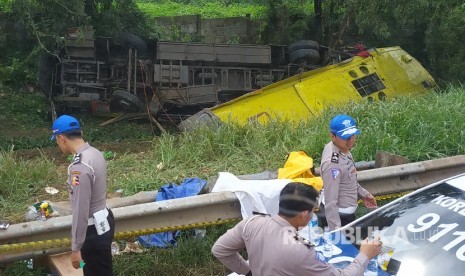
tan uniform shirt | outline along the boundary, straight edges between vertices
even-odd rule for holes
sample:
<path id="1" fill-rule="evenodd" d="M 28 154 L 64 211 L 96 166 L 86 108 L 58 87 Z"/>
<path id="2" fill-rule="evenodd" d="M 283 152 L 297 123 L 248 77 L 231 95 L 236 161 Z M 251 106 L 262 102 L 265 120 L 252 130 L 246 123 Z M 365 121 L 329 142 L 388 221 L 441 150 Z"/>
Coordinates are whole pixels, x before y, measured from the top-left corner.
<path id="1" fill-rule="evenodd" d="M 321 260 L 322 256 L 320 252 L 316 252 L 314 248 L 306 243 L 303 239 L 298 236 L 296 229 L 280 216 L 276 215 L 272 217 L 268 216 L 254 216 L 247 220 L 243 220 L 218 239 L 212 249 L 212 253 L 227 267 L 236 273 L 245 274 L 251 271 L 253 276 L 305 275 L 322 276 L 349 275 L 362 275 L 369 261 L 367 256 L 363 254 L 359 254 L 355 259 L 350 266 L 343 270 L 340 270 Z M 249 261 L 248 265 L 239 252 L 244 248 L 248 249 L 247 250 Z"/>
<path id="2" fill-rule="evenodd" d="M 357 207 L 358 195 L 364 198 L 370 193 L 362 187 L 360 185 L 357 180 L 357 173 L 351 153 L 344 154 L 331 142 L 325 146 L 322 155 L 321 168 L 321 176 L 323 180 L 324 188 L 325 211 L 326 217 L 330 230 L 334 230 L 341 227 L 341 223 L 339 215 L 339 208 Z"/>
<path id="3" fill-rule="evenodd" d="M 76 252 L 80 250 L 85 240 L 88 223 L 88 219 L 96 212 L 106 208 L 106 162 L 101 152 L 86 143 L 76 153 L 72 162 L 68 169 L 68 177 L 67 181 L 70 191 L 70 198 L 72 210 L 72 250 Z"/>

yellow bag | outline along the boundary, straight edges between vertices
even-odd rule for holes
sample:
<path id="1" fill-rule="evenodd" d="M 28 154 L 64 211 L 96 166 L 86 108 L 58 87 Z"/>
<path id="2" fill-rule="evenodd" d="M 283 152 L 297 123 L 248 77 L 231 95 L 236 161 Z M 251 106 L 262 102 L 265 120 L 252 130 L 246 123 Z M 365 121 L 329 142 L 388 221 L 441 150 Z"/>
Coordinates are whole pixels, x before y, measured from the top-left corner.
<path id="1" fill-rule="evenodd" d="M 292 182 L 301 182 L 312 186 L 319 192 L 323 186 L 323 182 L 321 177 L 317 177 L 313 174 L 311 170 L 313 167 L 313 159 L 307 155 L 304 151 L 292 151 L 289 155 L 283 168 L 278 169 L 278 179 L 292 179 Z"/>

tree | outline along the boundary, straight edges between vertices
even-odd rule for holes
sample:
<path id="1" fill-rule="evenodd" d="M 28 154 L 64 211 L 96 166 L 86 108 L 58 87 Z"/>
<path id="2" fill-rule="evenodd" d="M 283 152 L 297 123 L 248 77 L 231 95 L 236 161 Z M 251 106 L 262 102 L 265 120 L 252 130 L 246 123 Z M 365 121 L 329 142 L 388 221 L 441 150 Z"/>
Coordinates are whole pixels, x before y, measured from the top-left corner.
<path id="1" fill-rule="evenodd" d="M 446 0 L 442 1 L 428 0 L 407 1 L 399 0 L 386 1 L 382 0 L 324 0 L 323 5 L 323 26 L 325 40 L 332 45 L 339 43 L 346 41 L 352 41 L 362 40 L 370 46 L 377 47 L 399 45 L 418 59 L 438 78 L 449 81 L 465 81 L 465 76 L 462 69 L 465 65 L 465 48 L 459 43 L 465 34 L 465 7 L 462 0 Z M 344 34 L 340 31 L 349 31 Z"/>
<path id="2" fill-rule="evenodd" d="M 96 34 L 108 36 L 116 36 L 123 31 L 127 31 L 139 34 L 139 35 L 150 36 L 152 29 L 149 24 L 149 21 L 145 14 L 142 13 L 137 6 L 134 0 L 85 0 L 85 6 L 84 11 L 90 18 L 90 23 L 96 31 Z"/>
<path id="3" fill-rule="evenodd" d="M 457 1 L 454 6 L 449 3 L 439 3 L 438 7 L 431 16 L 431 21 L 426 32 L 425 43 L 426 48 L 433 73 L 442 79 L 463 82 L 465 81 L 465 48 L 461 42 L 465 35 L 465 6 Z"/>
<path id="4" fill-rule="evenodd" d="M 261 39 L 264 44 L 288 44 L 308 37 L 312 20 L 309 14 L 305 12 L 305 8 L 309 3 L 309 1 L 301 0 L 266 0 L 267 9 L 264 27 L 261 33 Z"/>
<path id="5" fill-rule="evenodd" d="M 138 8 L 134 0 L 43 0 L 39 1 L 33 0 L 12 0 L 9 4 L 1 7 L 7 11 L 3 15 L 4 22 L 0 27 L 6 31 L 0 33 L 0 49 L 4 57 L 0 62 L 4 64 L 0 70 L 0 82 L 7 83 L 14 83 L 35 80 L 39 55 L 45 51 L 52 55 L 57 45 L 63 41 L 59 38 L 66 34 L 67 29 L 72 27 L 93 25 L 96 35 L 115 36 L 124 31 L 128 31 L 146 35 L 150 35 L 150 29 L 147 18 Z M 17 36 L 17 30 L 21 30 L 21 36 Z"/>

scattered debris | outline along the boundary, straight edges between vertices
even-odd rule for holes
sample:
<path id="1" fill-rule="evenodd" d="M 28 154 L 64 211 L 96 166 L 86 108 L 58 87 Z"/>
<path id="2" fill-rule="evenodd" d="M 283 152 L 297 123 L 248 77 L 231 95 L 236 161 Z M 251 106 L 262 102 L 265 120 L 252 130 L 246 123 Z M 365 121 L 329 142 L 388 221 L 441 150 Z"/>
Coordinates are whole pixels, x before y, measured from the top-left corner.
<path id="1" fill-rule="evenodd" d="M 0 220 L 0 230 L 5 230 L 9 227 L 9 223 L 5 221 Z"/>
<path id="2" fill-rule="evenodd" d="M 30 206 L 25 214 L 25 220 L 29 221 L 33 221 L 37 219 L 39 215 L 35 207 L 34 206 Z"/>
<path id="3" fill-rule="evenodd" d="M 127 242 L 125 248 L 121 253 L 132 253 L 130 252 L 137 253 L 142 253 L 146 251 L 146 249 L 143 249 L 138 241 L 134 241 L 136 242 Z"/>
<path id="4" fill-rule="evenodd" d="M 45 191 L 49 194 L 54 195 L 58 193 L 60 191 L 56 189 L 57 188 L 51 187 L 45 187 Z"/>
<path id="5" fill-rule="evenodd" d="M 49 218 L 54 211 L 52 207 L 49 203 L 45 201 L 41 201 L 36 203 L 28 208 L 27 212 L 25 214 L 25 218 L 27 221 L 40 220 L 45 220 Z"/>
<path id="6" fill-rule="evenodd" d="M 107 160 L 111 159 L 115 157 L 115 154 L 111 151 L 104 151 L 102 152 L 105 159 L 106 160 Z"/>
<path id="7" fill-rule="evenodd" d="M 206 229 L 195 229 L 194 232 L 194 237 L 198 239 L 202 239 L 205 238 L 206 233 Z"/>
<path id="8" fill-rule="evenodd" d="M 30 270 L 34 269 L 33 268 L 33 259 L 28 259 L 26 262 L 27 268 Z"/>
<path id="9" fill-rule="evenodd" d="M 111 251 L 112 255 L 120 255 L 121 253 L 119 248 L 119 244 L 115 241 L 113 241 L 111 245 Z"/>
<path id="10" fill-rule="evenodd" d="M 165 167 L 164 166 L 162 162 L 158 163 L 160 164 L 157 164 L 156 168 L 160 171 L 161 170 Z"/>
<path id="11" fill-rule="evenodd" d="M 132 253 L 130 252 L 137 253 L 142 253 L 146 251 L 146 249 L 143 249 L 141 245 L 138 241 L 132 242 L 126 242 L 125 249 L 122 251 L 120 251 L 120 247 L 118 243 L 115 240 L 111 245 L 111 249 L 112 255 L 120 255 L 124 253 Z"/>

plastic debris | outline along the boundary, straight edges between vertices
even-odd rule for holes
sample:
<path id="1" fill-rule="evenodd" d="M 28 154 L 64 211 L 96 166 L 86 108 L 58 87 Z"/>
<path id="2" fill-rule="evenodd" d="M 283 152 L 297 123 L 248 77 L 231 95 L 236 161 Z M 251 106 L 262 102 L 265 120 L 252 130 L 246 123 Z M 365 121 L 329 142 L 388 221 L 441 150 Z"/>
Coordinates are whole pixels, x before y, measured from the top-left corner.
<path id="1" fill-rule="evenodd" d="M 40 203 L 39 208 L 42 220 L 46 220 L 50 215 L 53 211 L 49 203 L 45 201 L 41 202 Z"/>
<path id="2" fill-rule="evenodd" d="M 158 170 L 162 170 L 164 168 L 164 164 L 161 162 L 159 164 L 158 163 L 156 167 Z"/>
<path id="3" fill-rule="evenodd" d="M 111 159 L 115 157 L 115 154 L 111 151 L 103 151 L 102 153 L 105 159 L 106 160 L 107 160 Z"/>
<path id="4" fill-rule="evenodd" d="M 120 251 L 119 246 L 117 242 L 113 241 L 111 245 L 111 251 L 112 255 L 120 255 L 121 252 Z"/>
<path id="5" fill-rule="evenodd" d="M 122 252 L 123 253 L 132 253 L 130 252 L 137 253 L 142 253 L 146 251 L 146 250 L 142 248 L 141 244 L 137 241 L 133 242 L 127 242 L 125 248 Z"/>
<path id="6" fill-rule="evenodd" d="M 0 230 L 5 230 L 9 227 L 9 223 L 5 221 L 0 220 Z"/>
<path id="7" fill-rule="evenodd" d="M 27 260 L 26 264 L 28 269 L 32 270 L 33 268 L 33 259 L 28 259 L 30 260 Z"/>
<path id="8" fill-rule="evenodd" d="M 42 202 L 38 202 L 33 205 L 29 207 L 25 214 L 25 218 L 27 221 L 40 220 L 45 220 L 49 218 L 53 212 L 53 208 L 52 207 L 49 203 L 45 201 L 40 201 Z"/>
<path id="9" fill-rule="evenodd" d="M 28 221 L 32 221 L 37 219 L 39 215 L 35 207 L 34 206 L 30 206 L 26 212 L 25 215 L 25 219 Z"/>
<path id="10" fill-rule="evenodd" d="M 194 237 L 200 239 L 206 238 L 205 237 L 206 233 L 206 229 L 195 229 L 194 233 Z"/>
<path id="11" fill-rule="evenodd" d="M 57 188 L 51 187 L 45 187 L 45 191 L 49 194 L 54 195 L 58 193 L 60 191 L 56 189 Z"/>

